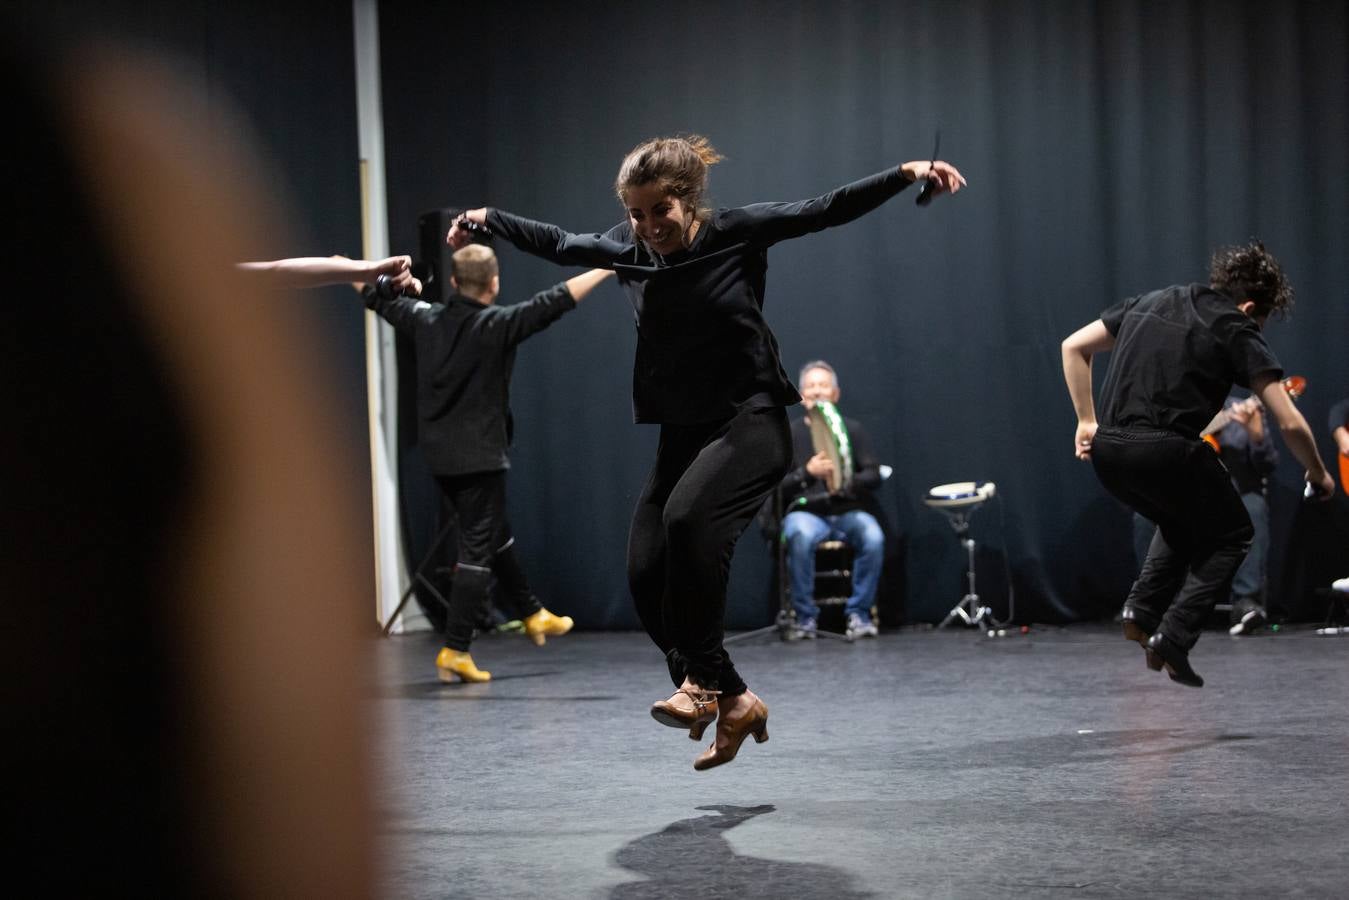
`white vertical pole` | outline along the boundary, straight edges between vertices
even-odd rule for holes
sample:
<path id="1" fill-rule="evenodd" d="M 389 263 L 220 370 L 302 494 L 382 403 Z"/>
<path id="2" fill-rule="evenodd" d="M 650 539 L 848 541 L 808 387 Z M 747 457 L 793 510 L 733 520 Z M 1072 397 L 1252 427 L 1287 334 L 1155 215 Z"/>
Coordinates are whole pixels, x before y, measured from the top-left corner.
<path id="1" fill-rule="evenodd" d="M 368 398 L 374 522 L 377 620 L 382 624 L 391 616 L 408 581 L 400 554 L 402 542 L 398 513 L 397 448 L 397 372 L 393 329 L 372 313 L 367 312 L 365 321 Z M 373 260 L 388 256 L 389 241 L 382 114 L 377 0 L 353 0 L 353 11 L 364 257 Z M 403 631 L 401 614 L 393 630 Z"/>

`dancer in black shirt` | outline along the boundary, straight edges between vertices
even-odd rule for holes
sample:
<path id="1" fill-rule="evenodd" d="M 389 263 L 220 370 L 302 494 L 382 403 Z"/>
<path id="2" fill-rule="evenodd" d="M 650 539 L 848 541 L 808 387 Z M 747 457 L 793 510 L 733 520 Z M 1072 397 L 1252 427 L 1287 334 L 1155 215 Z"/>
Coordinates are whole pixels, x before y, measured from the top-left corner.
<path id="1" fill-rule="evenodd" d="M 717 719 L 716 740 L 694 763 L 697 770 L 731 761 L 747 734 L 766 741 L 767 706 L 742 682 L 723 646 L 727 578 L 734 542 L 791 465 L 791 443 L 785 408 L 801 398 L 780 364 L 777 342 L 762 316 L 768 249 L 777 242 L 849 222 L 884 203 L 916 180 L 929 179 L 935 192 L 957 192 L 965 181 L 947 162 L 909 162 L 810 200 L 711 211 L 702 206 L 709 165 L 721 159 L 704 137 L 650 139 L 628 153 L 614 185 L 628 218 L 604 234 L 575 234 L 494 209 L 473 209 L 465 215 L 522 249 L 556 262 L 615 269 L 635 308 L 638 342 L 633 374 L 635 421 L 662 425 L 657 457 L 634 513 L 628 548 L 629 582 L 643 627 L 665 654 L 677 693 L 652 708 L 654 718 L 700 738 L 707 725 Z M 446 239 L 455 246 L 468 238 L 457 223 Z"/>
<path id="2" fill-rule="evenodd" d="M 1269 314 L 1287 310 L 1293 294 L 1276 260 L 1258 243 L 1218 251 L 1213 257 L 1209 285 L 1174 286 L 1128 299 L 1106 310 L 1100 318 L 1069 336 L 1061 345 L 1065 377 L 1078 419 L 1073 448 L 1078 458 L 1090 459 L 1105 489 L 1159 526 L 1124 608 L 1124 636 L 1143 644 L 1150 669 L 1163 669 L 1178 683 L 1201 688 L 1203 683 L 1187 658 L 1216 602 L 1226 597 L 1253 535 L 1250 519 L 1218 456 L 1199 438 L 1235 382 L 1258 395 L 1281 429 L 1294 456 L 1304 465 L 1312 492 L 1326 497 L 1334 489 L 1307 424 L 1281 385 L 1282 370 L 1261 333 Z M 1101 394 L 1102 412 L 1098 423 L 1092 393 L 1091 367 L 1093 355 L 1113 349 Z"/>
<path id="3" fill-rule="evenodd" d="M 595 269 L 556 285 L 517 305 L 495 306 L 500 284 L 496 256 L 490 248 L 475 243 L 452 255 L 454 295 L 441 305 L 417 300 L 420 284 L 411 278 L 410 294 L 389 295 L 367 285 L 362 292 L 368 307 L 417 342 L 419 434 L 432 473 L 458 515 L 460 528 L 458 553 L 446 622 L 445 645 L 435 660 L 440 680 L 488 681 L 491 673 L 478 669 L 469 653 L 474 628 L 486 606 L 492 577 L 497 581 L 499 598 L 537 644 L 572 629 L 571 617 L 551 614 L 532 593 L 516 553 L 506 513 L 506 477 L 511 429 L 509 387 L 518 344 L 558 319 L 612 273 Z"/>

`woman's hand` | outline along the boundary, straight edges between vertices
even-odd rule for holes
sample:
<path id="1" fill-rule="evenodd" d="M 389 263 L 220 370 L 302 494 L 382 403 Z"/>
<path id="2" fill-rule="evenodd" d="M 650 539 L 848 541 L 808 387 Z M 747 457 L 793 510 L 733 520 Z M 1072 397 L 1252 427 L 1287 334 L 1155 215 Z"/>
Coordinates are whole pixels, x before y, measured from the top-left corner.
<path id="1" fill-rule="evenodd" d="M 966 185 L 966 181 L 956 168 L 944 161 L 913 161 L 902 164 L 901 169 L 911 181 L 916 182 L 926 179 L 932 181 L 934 194 L 955 193 Z"/>
<path id="2" fill-rule="evenodd" d="M 460 217 L 455 220 L 446 238 L 446 243 L 457 250 L 468 244 L 471 238 L 467 230 L 460 226 L 460 221 L 466 219 L 479 225 L 486 225 L 486 208 L 478 208 L 465 211 Z"/>

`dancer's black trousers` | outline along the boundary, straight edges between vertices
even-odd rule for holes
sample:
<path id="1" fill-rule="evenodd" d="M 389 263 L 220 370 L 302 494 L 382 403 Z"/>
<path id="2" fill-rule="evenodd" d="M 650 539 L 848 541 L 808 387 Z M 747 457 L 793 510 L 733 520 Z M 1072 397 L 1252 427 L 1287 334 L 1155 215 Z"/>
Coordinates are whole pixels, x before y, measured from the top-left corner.
<path id="1" fill-rule="evenodd" d="M 727 585 L 731 558 L 737 539 L 790 468 L 792 449 L 789 424 L 783 407 L 744 410 L 727 421 L 689 425 L 662 425 L 655 462 L 634 512 L 628 546 L 628 578 L 640 620 L 650 637 L 666 655 L 673 683 L 680 685 L 686 675 L 702 686 L 733 697 L 747 690 L 723 646 Z"/>
<path id="2" fill-rule="evenodd" d="M 493 577 L 497 580 L 497 599 L 507 614 L 517 618 L 525 618 L 541 609 L 541 604 L 531 591 L 516 554 L 506 510 L 506 470 L 457 476 L 437 476 L 437 482 L 457 514 L 459 530 L 459 547 L 446 622 L 445 645 L 453 650 L 468 651 L 474 629 L 486 610 Z"/>
<path id="3" fill-rule="evenodd" d="M 1215 605 L 1229 595 L 1233 578 L 1250 546 L 1254 527 L 1218 453 L 1202 442 L 1167 431 L 1100 427 L 1091 446 L 1091 460 L 1101 482 L 1112 494 L 1159 526 L 1127 601 L 1145 627 L 1158 631 L 1187 650 L 1193 647 Z"/>

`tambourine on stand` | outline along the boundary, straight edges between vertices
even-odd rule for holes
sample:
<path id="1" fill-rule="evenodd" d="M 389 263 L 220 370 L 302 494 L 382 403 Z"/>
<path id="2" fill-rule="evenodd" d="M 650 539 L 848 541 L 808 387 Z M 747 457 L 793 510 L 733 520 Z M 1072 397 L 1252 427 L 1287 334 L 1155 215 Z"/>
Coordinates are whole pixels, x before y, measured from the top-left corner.
<path id="1" fill-rule="evenodd" d="M 937 627 L 944 627 L 958 620 L 968 626 L 983 627 L 987 624 L 995 625 L 991 608 L 982 604 L 975 587 L 975 542 L 969 535 L 969 520 L 974 511 L 995 495 L 997 486 L 992 482 L 958 482 L 934 486 L 929 490 L 923 501 L 928 506 L 945 514 L 967 554 L 967 592 Z"/>

